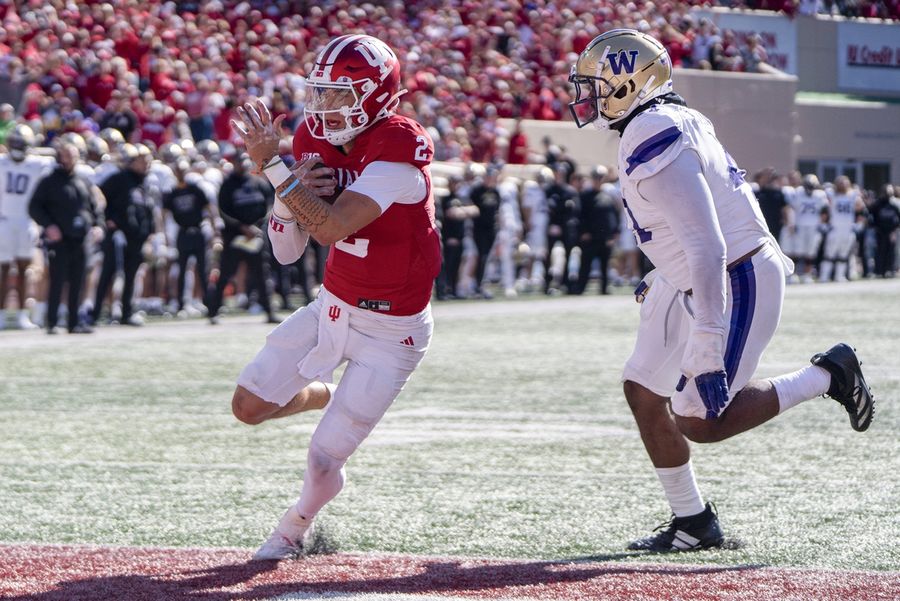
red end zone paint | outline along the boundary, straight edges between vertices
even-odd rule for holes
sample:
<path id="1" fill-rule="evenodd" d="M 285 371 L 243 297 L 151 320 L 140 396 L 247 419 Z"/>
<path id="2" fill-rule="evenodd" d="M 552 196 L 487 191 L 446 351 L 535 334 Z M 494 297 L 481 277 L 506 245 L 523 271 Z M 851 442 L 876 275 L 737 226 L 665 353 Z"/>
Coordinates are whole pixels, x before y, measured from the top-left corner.
<path id="1" fill-rule="evenodd" d="M 53 601 L 152 600 L 202 600 L 261 599 L 299 593 L 372 593 L 464 597 L 478 599 L 569 599 L 667 601 L 675 598 L 702 601 L 736 600 L 895 601 L 900 598 L 900 573 L 834 571 L 745 567 L 690 566 L 650 563 L 574 562 L 540 562 L 343 554 L 314 556 L 300 561 L 251 562 L 249 550 L 123 548 L 80 546 L 1 545 L 0 550 L 0 598 L 7 600 Z"/>

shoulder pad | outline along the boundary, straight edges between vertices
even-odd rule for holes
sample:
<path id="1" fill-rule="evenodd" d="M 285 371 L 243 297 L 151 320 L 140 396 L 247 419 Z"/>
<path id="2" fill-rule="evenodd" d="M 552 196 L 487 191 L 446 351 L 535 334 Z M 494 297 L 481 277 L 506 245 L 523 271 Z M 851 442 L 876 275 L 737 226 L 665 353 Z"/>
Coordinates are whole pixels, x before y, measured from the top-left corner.
<path id="1" fill-rule="evenodd" d="M 673 161 L 688 143 L 688 138 L 684 135 L 683 116 L 677 107 L 664 105 L 651 108 L 637 116 L 626 128 L 622 137 L 619 155 L 620 169 L 626 176 L 636 180 L 648 178 L 661 170 Z"/>
<path id="2" fill-rule="evenodd" d="M 373 131 L 373 139 L 369 142 L 370 148 L 374 147 L 378 149 L 377 154 L 370 156 L 371 160 L 409 163 L 420 168 L 430 164 L 434 156 L 434 145 L 430 135 L 420 124 L 410 119 L 397 115 L 388 117 L 388 121 Z"/>

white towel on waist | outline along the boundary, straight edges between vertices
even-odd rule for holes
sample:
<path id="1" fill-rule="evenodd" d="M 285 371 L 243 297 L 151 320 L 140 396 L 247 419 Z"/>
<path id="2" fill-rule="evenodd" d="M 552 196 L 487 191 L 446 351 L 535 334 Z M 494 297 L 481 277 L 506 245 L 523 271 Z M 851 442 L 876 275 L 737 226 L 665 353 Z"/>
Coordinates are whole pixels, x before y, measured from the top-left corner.
<path id="1" fill-rule="evenodd" d="M 318 328 L 318 343 L 297 365 L 299 374 L 304 378 L 326 382 L 331 382 L 333 372 L 342 361 L 349 333 L 350 306 L 322 288 L 319 293 L 324 296 L 319 317 Z"/>

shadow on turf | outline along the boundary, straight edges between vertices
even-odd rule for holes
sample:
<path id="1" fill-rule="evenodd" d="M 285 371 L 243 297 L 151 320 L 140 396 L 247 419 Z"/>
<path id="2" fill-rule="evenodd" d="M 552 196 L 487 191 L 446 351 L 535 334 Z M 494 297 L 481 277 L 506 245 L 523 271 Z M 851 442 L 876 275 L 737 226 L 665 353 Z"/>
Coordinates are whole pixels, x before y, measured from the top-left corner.
<path id="1" fill-rule="evenodd" d="M 640 554 L 617 554 L 560 561 L 489 563 L 483 560 L 446 560 L 424 559 L 417 563 L 413 557 L 338 555 L 336 563 L 323 563 L 327 556 L 312 557 L 305 561 L 248 561 L 195 570 L 163 570 L 160 574 L 136 573 L 59 582 L 54 591 L 20 596 L 2 597 L 7 601 L 98 601 L 128 599 L 183 601 L 216 601 L 262 599 L 302 594 L 383 594 L 436 595 L 482 591 L 488 596 L 514 593 L 505 589 L 520 587 L 551 586 L 566 598 L 565 588 L 570 585 L 577 589 L 596 579 L 608 579 L 602 586 L 611 586 L 623 576 L 651 576 L 683 582 L 685 577 L 758 569 L 758 566 L 705 567 L 668 565 L 601 565 L 605 561 L 632 558 Z M 415 574 L 395 575 L 415 569 Z"/>

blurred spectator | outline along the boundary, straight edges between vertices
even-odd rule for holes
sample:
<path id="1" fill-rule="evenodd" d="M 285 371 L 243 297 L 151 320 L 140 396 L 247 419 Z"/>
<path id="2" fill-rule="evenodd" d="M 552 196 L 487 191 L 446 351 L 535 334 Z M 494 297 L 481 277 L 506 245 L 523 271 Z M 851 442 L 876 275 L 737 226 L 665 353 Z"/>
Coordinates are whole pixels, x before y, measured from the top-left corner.
<path id="1" fill-rule="evenodd" d="M 214 131 L 213 126 L 212 107 L 210 103 L 209 82 L 203 74 L 198 73 L 193 76 L 191 89 L 185 94 L 185 106 L 193 139 L 196 142 L 212 138 Z"/>
<path id="2" fill-rule="evenodd" d="M 750 73 L 766 73 L 773 74 L 780 73 L 777 69 L 768 64 L 768 55 L 764 47 L 758 34 L 754 33 L 746 37 L 746 45 L 742 47 L 740 51 L 743 64 L 744 71 Z"/>
<path id="3" fill-rule="evenodd" d="M 497 235 L 498 227 L 498 214 L 501 200 L 498 186 L 499 169 L 494 166 L 489 166 L 483 181 L 471 189 L 470 196 L 471 204 L 478 209 L 478 214 L 473 219 L 473 235 L 477 251 L 477 263 L 475 275 L 475 294 L 487 298 L 491 297 L 490 292 L 484 289 L 485 266 Z"/>
<path id="4" fill-rule="evenodd" d="M 537 175 L 537 181 L 524 181 L 522 187 L 522 204 L 523 223 L 526 230 L 526 242 L 528 255 L 526 267 L 527 287 L 531 289 L 543 288 L 548 250 L 547 245 L 547 233 L 549 221 L 549 211 L 545 189 L 553 179 L 553 171 L 549 168 L 544 166 Z"/>
<path id="5" fill-rule="evenodd" d="M 269 264 L 264 237 L 264 229 L 266 216 L 274 201 L 274 190 L 267 181 L 250 173 L 253 166 L 245 153 L 237 153 L 231 156 L 232 171 L 225 179 L 219 193 L 219 209 L 225 223 L 220 271 L 215 287 L 211 290 L 208 305 L 210 323 L 218 324 L 218 315 L 222 305 L 225 287 L 235 275 L 241 262 L 247 263 L 248 275 L 252 280 L 252 288 L 257 294 L 257 301 L 265 312 L 269 323 L 278 323 L 271 306 L 268 286 Z"/>
<path id="6" fill-rule="evenodd" d="M 579 234 L 580 203 L 575 189 L 568 183 L 569 173 L 568 166 L 560 161 L 554 170 L 554 179 L 544 190 L 547 199 L 549 222 L 547 233 L 547 246 L 550 257 L 545 276 L 544 293 L 560 293 L 560 287 L 569 287 L 569 264 L 572 251 L 577 245 Z M 554 247 L 558 244 L 562 246 L 563 251 L 559 261 L 554 261 Z"/>
<path id="7" fill-rule="evenodd" d="M 773 168 L 767 168 L 758 174 L 757 181 L 759 188 L 755 193 L 768 228 L 775 240 L 780 240 L 782 227 L 788 222 L 790 206 L 781 188 L 778 184 L 778 176 Z"/>
<path id="8" fill-rule="evenodd" d="M 178 228 L 176 243 L 178 255 L 178 272 L 176 293 L 177 311 L 178 316 L 186 316 L 185 309 L 186 299 L 191 300 L 193 295 L 185 289 L 185 284 L 189 261 L 193 257 L 195 261 L 195 269 L 201 290 L 206 291 L 208 287 L 208 271 L 206 260 L 207 242 L 211 241 L 213 230 L 214 210 L 206 194 L 197 186 L 186 181 L 186 177 L 190 170 L 190 165 L 184 158 L 175 163 L 174 172 L 177 182 L 173 190 L 164 195 L 162 202 L 163 207 L 172 217 Z"/>
<path id="9" fill-rule="evenodd" d="M 820 187 L 818 179 L 814 174 L 808 174 L 803 177 L 801 186 L 795 189 L 789 200 L 792 209 L 791 213 L 792 217 L 782 230 L 780 244 L 783 250 L 797 265 L 796 272 L 801 282 L 812 282 L 812 273 L 821 240 L 822 214 L 827 211 L 828 201 L 825 193 Z"/>
<path id="10" fill-rule="evenodd" d="M 121 316 L 119 324 L 137 326 L 143 325 L 143 317 L 133 312 L 132 304 L 136 274 L 143 260 L 143 245 L 155 228 L 154 204 L 144 183 L 150 166 L 151 154 L 146 146 L 125 144 L 122 150 L 123 169 L 107 178 L 100 187 L 106 202 L 105 216 L 107 235 L 103 242 L 103 266 L 96 292 L 93 310 L 91 316 L 91 325 L 99 321 L 104 301 L 119 265 L 124 272 L 124 286 L 121 299 Z M 111 321 L 118 321 L 112 306 L 110 310 Z"/>
<path id="11" fill-rule="evenodd" d="M 100 129 L 110 128 L 118 130 L 126 142 L 132 140 L 132 134 L 136 129 L 138 124 L 138 120 L 136 115 L 128 105 L 123 93 L 118 90 L 114 90 L 106 107 L 104 115 L 99 123 Z"/>
<path id="12" fill-rule="evenodd" d="M 874 266 L 875 274 L 882 277 L 893 277 L 897 269 L 896 263 L 897 257 L 897 241 L 900 230 L 900 198 L 895 197 L 894 186 L 887 184 L 880 189 L 876 201 L 871 208 L 872 219 L 876 240 L 876 248 Z"/>
<path id="13" fill-rule="evenodd" d="M 509 140 L 509 146 L 506 161 L 509 164 L 527 164 L 529 160 L 528 140 L 522 129 L 520 120 L 517 120 L 512 135 Z"/>
<path id="14" fill-rule="evenodd" d="M 834 183 L 834 187 L 828 195 L 828 230 L 825 241 L 824 258 L 821 265 L 819 281 L 831 281 L 833 272 L 835 281 L 845 281 L 850 278 L 849 262 L 852 256 L 853 244 L 856 239 L 856 225 L 859 213 L 865 209 L 859 190 L 854 187 L 847 176 L 838 176 Z"/>
<path id="15" fill-rule="evenodd" d="M 715 25 L 708 18 L 704 17 L 700 19 L 698 29 L 695 33 L 692 44 L 691 55 L 691 66 L 698 69 L 712 69 L 711 58 L 711 52 L 713 47 L 721 41 Z"/>
<path id="16" fill-rule="evenodd" d="M 462 180 L 458 175 L 449 177 L 447 194 L 442 196 L 437 199 L 441 212 L 441 230 L 443 257 L 441 273 L 438 280 L 437 289 L 437 295 L 439 300 L 457 298 L 459 293 L 458 289 L 459 275 L 462 257 L 466 221 L 478 216 L 479 212 L 477 208 L 472 205 L 459 195 L 458 190 Z"/>
<path id="17" fill-rule="evenodd" d="M 497 238 L 494 247 L 499 266 L 499 280 L 505 296 L 509 298 L 517 296 L 516 285 L 520 260 L 520 244 L 522 240 L 523 230 L 522 218 L 520 206 L 520 182 L 518 178 L 508 177 L 498 183 L 497 187 L 500 197 L 500 203 L 497 222 Z"/>
<path id="18" fill-rule="evenodd" d="M 575 289 L 575 294 L 583 294 L 587 286 L 594 259 L 598 259 L 600 276 L 599 293 L 609 294 L 609 280 L 608 273 L 610 256 L 619 235 L 620 227 L 619 209 L 615 195 L 616 189 L 605 182 L 608 172 L 604 166 L 598 166 L 592 171 L 590 181 L 580 194 L 581 214 L 579 225 L 580 231 L 579 245 L 582 250 L 581 261 L 577 283 Z"/>
<path id="19" fill-rule="evenodd" d="M 710 50 L 710 62 L 713 70 L 726 71 L 743 71 L 743 61 L 736 37 L 732 30 L 726 29 L 723 33 L 721 39 L 716 40 L 713 44 Z"/>
<path id="20" fill-rule="evenodd" d="M 8 133 L 7 140 L 8 153 L 0 156 L 0 183 L 4 186 L 0 190 L 0 270 L 0 330 L 6 326 L 6 310 L 10 288 L 14 283 L 18 306 L 17 326 L 21 329 L 32 329 L 36 327 L 30 318 L 26 307 L 27 269 L 33 257 L 36 232 L 28 210 L 30 200 L 40 180 L 52 171 L 53 161 L 44 156 L 38 156 L 32 152 L 36 140 L 31 128 L 25 125 L 17 125 Z M 12 272 L 14 266 L 16 271 L 15 279 Z"/>
<path id="21" fill-rule="evenodd" d="M 0 145 L 5 145 L 7 136 L 17 123 L 15 117 L 14 108 L 11 104 L 5 103 L 0 106 Z"/>

